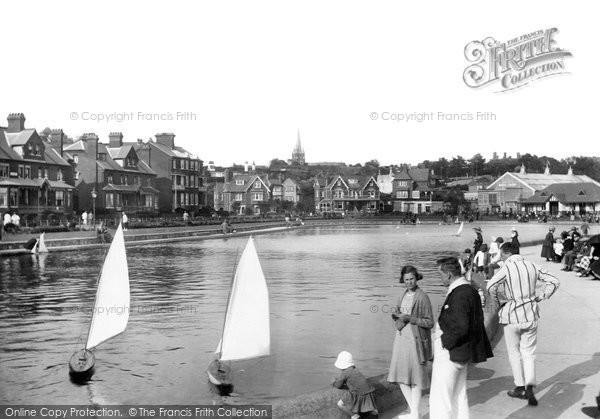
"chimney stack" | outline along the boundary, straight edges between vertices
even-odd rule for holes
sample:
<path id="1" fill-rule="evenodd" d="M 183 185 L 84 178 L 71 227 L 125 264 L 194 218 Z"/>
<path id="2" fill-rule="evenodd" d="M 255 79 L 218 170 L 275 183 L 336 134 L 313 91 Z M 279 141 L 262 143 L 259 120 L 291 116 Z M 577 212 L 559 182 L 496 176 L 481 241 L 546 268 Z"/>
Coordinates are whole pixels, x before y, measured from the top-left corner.
<path id="1" fill-rule="evenodd" d="M 171 149 L 174 149 L 174 140 L 175 134 L 171 133 L 158 133 L 154 136 L 156 137 L 156 142 L 159 144 L 165 145 Z"/>
<path id="2" fill-rule="evenodd" d="M 23 131 L 25 129 L 24 125 L 25 117 L 23 113 L 11 113 L 7 118 L 8 123 L 7 132 L 10 133 L 14 133 Z"/>
<path id="3" fill-rule="evenodd" d="M 85 144 L 84 147 L 89 156 L 97 160 L 98 152 L 98 141 L 99 137 L 94 133 L 86 133 L 81 137 Z"/>
<path id="4" fill-rule="evenodd" d="M 109 135 L 109 147 L 112 148 L 118 148 L 122 146 L 123 133 L 119 132 L 111 132 Z"/>
<path id="5" fill-rule="evenodd" d="M 50 138 L 51 146 L 55 149 L 60 151 L 60 154 L 62 158 L 63 156 L 63 150 L 64 134 L 62 129 L 53 129 L 50 133 Z"/>

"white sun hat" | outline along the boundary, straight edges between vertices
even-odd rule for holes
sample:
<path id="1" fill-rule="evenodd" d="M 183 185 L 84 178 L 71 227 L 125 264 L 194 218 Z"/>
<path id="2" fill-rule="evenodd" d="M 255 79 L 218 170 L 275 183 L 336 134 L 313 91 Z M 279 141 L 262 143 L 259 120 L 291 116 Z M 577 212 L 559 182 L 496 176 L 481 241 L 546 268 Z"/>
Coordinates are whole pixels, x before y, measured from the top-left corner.
<path id="1" fill-rule="evenodd" d="M 350 367 L 355 365 L 354 364 L 352 354 L 346 351 L 341 351 L 343 352 L 340 352 L 335 363 L 335 367 L 342 370 Z"/>

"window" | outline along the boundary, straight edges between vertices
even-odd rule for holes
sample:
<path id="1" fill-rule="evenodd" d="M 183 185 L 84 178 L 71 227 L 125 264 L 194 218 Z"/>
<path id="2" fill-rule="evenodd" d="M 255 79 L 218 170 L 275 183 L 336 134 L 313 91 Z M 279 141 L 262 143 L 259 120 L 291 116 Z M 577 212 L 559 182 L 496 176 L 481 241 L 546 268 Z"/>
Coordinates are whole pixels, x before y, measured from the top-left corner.
<path id="1" fill-rule="evenodd" d="M 396 194 L 396 198 L 403 199 L 409 198 L 408 197 L 408 191 L 397 191 Z"/>
<path id="2" fill-rule="evenodd" d="M 412 198 L 415 199 L 419 199 L 420 197 L 420 192 L 418 191 L 413 191 L 412 194 Z"/>
<path id="3" fill-rule="evenodd" d="M 75 163 L 78 163 L 79 161 L 78 155 L 77 154 L 73 154 L 73 159 Z"/>
<path id="4" fill-rule="evenodd" d="M 144 195 L 145 199 L 145 207 L 150 208 L 154 207 L 153 206 L 153 196 L 149 194 L 145 194 L 147 195 Z"/>
<path id="5" fill-rule="evenodd" d="M 80 172 L 76 171 L 74 174 L 75 178 L 75 180 L 79 180 Z"/>
<path id="6" fill-rule="evenodd" d="M 56 206 L 64 206 L 64 191 L 60 190 L 56 191 Z"/>
<path id="7" fill-rule="evenodd" d="M 108 173 L 107 176 L 107 183 L 113 183 L 113 177 L 112 173 Z"/>
<path id="8" fill-rule="evenodd" d="M 358 182 L 358 180 L 356 179 L 348 179 L 349 184 L 357 184 Z"/>
<path id="9" fill-rule="evenodd" d="M 122 175 L 120 177 L 120 183 L 121 185 L 125 184 L 125 177 L 126 176 Z"/>
<path id="10" fill-rule="evenodd" d="M 107 208 L 111 208 L 114 207 L 114 197 L 113 193 L 107 192 L 106 195 L 106 206 Z"/>
<path id="11" fill-rule="evenodd" d="M 401 187 L 406 187 L 408 186 L 408 182 L 406 181 L 398 181 L 398 186 Z"/>
<path id="12" fill-rule="evenodd" d="M 38 168 L 38 176 L 36 177 L 41 178 L 43 177 L 43 170 L 40 166 L 40 168 Z"/>
<path id="13" fill-rule="evenodd" d="M 0 164 L 0 177 L 9 177 L 10 167 L 9 169 L 9 164 L 1 163 Z"/>
<path id="14" fill-rule="evenodd" d="M 293 186 L 290 186 L 286 187 L 286 192 L 293 192 L 291 193 L 295 192 L 295 187 Z"/>
<path id="15" fill-rule="evenodd" d="M 8 207 L 8 188 L 0 188 L 0 207 Z M 0 228 L 2 228 L 1 225 Z"/>
<path id="16" fill-rule="evenodd" d="M 44 178 L 46 178 L 47 180 L 48 176 L 48 170 L 46 167 L 44 170 Z"/>
<path id="17" fill-rule="evenodd" d="M 376 194 L 377 193 L 373 190 L 369 190 L 368 193 L 370 198 L 375 198 Z"/>
<path id="18" fill-rule="evenodd" d="M 172 169 L 176 169 L 177 167 L 177 161 L 178 160 L 174 159 L 172 161 Z"/>
<path id="19" fill-rule="evenodd" d="M 15 189 L 11 189 L 10 191 L 9 200 L 9 205 L 12 207 L 17 207 L 18 205 L 18 197 L 17 192 L 19 192 Z"/>
<path id="20" fill-rule="evenodd" d="M 18 165 L 18 176 L 19 178 L 23 178 L 24 176 L 24 166 L 22 165 Z"/>
<path id="21" fill-rule="evenodd" d="M 261 187 L 261 183 L 260 181 L 256 181 L 255 180 L 254 185 L 253 187 L 257 189 L 260 189 Z"/>
<path id="22" fill-rule="evenodd" d="M 339 189 L 334 191 L 334 197 L 337 198 L 343 198 L 343 190 L 339 190 Z"/>
<path id="23" fill-rule="evenodd" d="M 236 193 L 234 199 L 236 201 L 242 201 L 243 199 L 243 194 L 241 193 Z"/>
<path id="24" fill-rule="evenodd" d="M 256 201 L 262 201 L 263 199 L 263 193 L 261 192 L 254 192 L 253 195 L 253 200 Z"/>
<path id="25" fill-rule="evenodd" d="M 62 181 L 63 179 L 63 174 L 62 170 L 58 169 L 60 170 L 57 170 L 57 181 Z"/>
<path id="26" fill-rule="evenodd" d="M 237 179 L 236 181 L 236 185 L 244 185 L 244 180 Z"/>

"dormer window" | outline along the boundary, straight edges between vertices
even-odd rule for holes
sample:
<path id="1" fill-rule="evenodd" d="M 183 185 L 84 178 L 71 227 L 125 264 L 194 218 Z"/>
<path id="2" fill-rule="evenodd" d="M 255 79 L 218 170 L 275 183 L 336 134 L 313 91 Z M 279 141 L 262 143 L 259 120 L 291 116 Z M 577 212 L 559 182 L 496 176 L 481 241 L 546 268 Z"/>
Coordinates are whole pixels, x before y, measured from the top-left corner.
<path id="1" fill-rule="evenodd" d="M 582 196 L 580 195 L 586 195 L 586 193 L 582 190 L 580 190 L 578 194 L 578 195 Z"/>
<path id="2" fill-rule="evenodd" d="M 349 184 L 357 184 L 358 182 L 358 180 L 356 179 L 348 179 Z M 338 185 L 339 187 L 339 184 Z"/>
<path id="3" fill-rule="evenodd" d="M 236 185 L 244 185 L 244 180 L 238 180 L 240 179 L 236 180 Z"/>

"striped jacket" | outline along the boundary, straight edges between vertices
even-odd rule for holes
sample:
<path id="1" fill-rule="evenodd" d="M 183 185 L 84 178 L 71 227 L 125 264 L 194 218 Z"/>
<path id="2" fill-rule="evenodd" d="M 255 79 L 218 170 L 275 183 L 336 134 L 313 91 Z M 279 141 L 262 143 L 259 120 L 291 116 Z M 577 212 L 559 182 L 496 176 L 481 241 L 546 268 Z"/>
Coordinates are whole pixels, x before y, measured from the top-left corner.
<path id="1" fill-rule="evenodd" d="M 498 287 L 504 283 L 504 291 L 508 302 L 502 306 L 499 312 L 499 323 L 504 324 L 515 324 L 533 321 L 539 319 L 539 309 L 536 300 L 536 282 L 540 281 L 545 283 L 542 299 L 550 298 L 559 286 L 558 279 L 539 266 L 526 260 L 520 255 L 513 255 L 506 259 L 505 264 L 488 282 L 487 288 L 493 300 L 499 303 L 498 294 Z"/>

